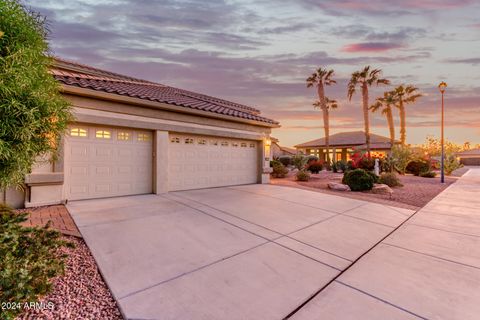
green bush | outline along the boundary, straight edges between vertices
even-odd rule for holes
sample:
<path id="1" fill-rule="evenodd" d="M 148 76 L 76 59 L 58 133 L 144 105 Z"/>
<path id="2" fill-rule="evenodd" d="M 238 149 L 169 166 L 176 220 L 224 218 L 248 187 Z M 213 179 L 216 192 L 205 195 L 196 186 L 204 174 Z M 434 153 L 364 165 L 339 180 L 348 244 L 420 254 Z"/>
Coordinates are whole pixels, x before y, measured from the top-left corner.
<path id="1" fill-rule="evenodd" d="M 339 167 L 338 162 L 333 161 L 331 165 L 331 168 L 332 172 L 337 173 L 339 169 Z"/>
<path id="2" fill-rule="evenodd" d="M 307 164 L 311 164 L 309 163 L 317 161 L 320 159 L 316 156 L 312 155 L 308 155 L 304 157 L 306 157 L 306 160 Z"/>
<path id="3" fill-rule="evenodd" d="M 386 172 L 381 174 L 379 179 L 378 181 L 379 183 L 388 185 L 390 187 L 402 186 L 402 185 L 397 175 L 398 174 L 396 174 L 392 172 Z"/>
<path id="4" fill-rule="evenodd" d="M 378 183 L 379 179 L 379 176 L 378 176 L 372 171 L 365 170 L 367 174 L 369 174 L 372 178 L 374 182 L 374 183 Z"/>
<path id="5" fill-rule="evenodd" d="M 308 164 L 307 166 L 307 170 L 313 173 L 314 173 L 318 174 L 322 169 L 323 171 L 323 163 L 324 162 L 316 160 L 318 161 L 313 161 Z"/>
<path id="6" fill-rule="evenodd" d="M 51 288 L 50 279 L 64 272 L 64 256 L 59 257 L 56 252 L 61 246 L 71 246 L 72 244 L 61 239 L 57 231 L 47 229 L 47 226 L 42 228 L 23 227 L 19 224 L 26 220 L 27 213 L 19 214 L 15 213 L 13 209 L 0 204 L 0 302 L 5 303 L 14 303 L 36 302 L 39 296 L 46 294 Z M 1 310 L 1 319 L 11 319 L 22 310 L 16 309 Z"/>
<path id="7" fill-rule="evenodd" d="M 400 172 L 401 174 L 405 174 L 406 170 L 406 168 L 408 164 L 412 158 L 413 153 L 410 147 L 403 145 L 397 144 L 392 147 L 392 161 L 394 165 L 394 168 Z"/>
<path id="8" fill-rule="evenodd" d="M 292 164 L 292 156 L 287 155 L 283 155 L 279 157 L 278 160 L 280 162 L 285 166 L 293 165 Z"/>
<path id="9" fill-rule="evenodd" d="M 422 172 L 418 175 L 421 177 L 428 178 L 432 178 L 436 177 L 436 173 L 432 171 L 424 171 L 426 172 Z"/>
<path id="10" fill-rule="evenodd" d="M 372 190 L 374 183 L 374 179 L 371 174 L 367 173 L 364 169 L 356 169 L 354 170 L 348 171 L 343 175 L 342 183 L 348 185 L 352 191 L 359 191 Z"/>
<path id="11" fill-rule="evenodd" d="M 348 165 L 346 161 L 341 160 L 341 161 L 336 162 L 337 166 L 337 170 L 339 170 L 343 172 L 347 171 Z"/>
<path id="12" fill-rule="evenodd" d="M 447 154 L 444 161 L 444 170 L 446 175 L 451 175 L 453 171 L 462 167 L 464 166 L 458 161 L 458 160 L 456 156 L 452 154 Z"/>
<path id="13" fill-rule="evenodd" d="M 273 167 L 272 176 L 276 178 L 284 178 L 288 173 L 288 169 L 281 163 L 279 162 L 273 165 Z"/>
<path id="14" fill-rule="evenodd" d="M 414 176 L 418 176 L 423 172 L 431 171 L 430 170 L 430 166 L 429 162 L 421 159 L 417 159 L 419 160 L 414 160 L 410 161 L 406 167 L 406 172 L 409 173 L 416 175 Z"/>
<path id="15" fill-rule="evenodd" d="M 293 166 L 299 170 L 304 170 L 308 160 L 309 159 L 305 156 L 299 154 L 292 157 L 292 162 Z"/>
<path id="16" fill-rule="evenodd" d="M 310 179 L 310 175 L 307 171 L 303 170 L 299 170 L 296 174 L 296 179 L 299 181 L 308 181 Z"/>

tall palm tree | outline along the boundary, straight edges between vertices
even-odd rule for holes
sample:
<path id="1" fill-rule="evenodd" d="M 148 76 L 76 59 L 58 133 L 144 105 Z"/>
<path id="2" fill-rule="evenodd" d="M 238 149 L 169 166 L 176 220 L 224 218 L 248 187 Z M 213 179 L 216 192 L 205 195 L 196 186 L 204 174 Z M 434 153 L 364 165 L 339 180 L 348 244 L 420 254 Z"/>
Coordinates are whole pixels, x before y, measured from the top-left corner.
<path id="1" fill-rule="evenodd" d="M 412 85 L 399 85 L 394 91 L 398 101 L 396 105 L 398 107 L 400 115 L 400 140 L 403 145 L 406 143 L 406 116 L 405 105 L 416 102 L 416 100 L 422 96 L 418 91 L 418 89 Z"/>
<path id="2" fill-rule="evenodd" d="M 332 102 L 325 95 L 325 86 L 330 86 L 337 83 L 332 78 L 334 74 L 334 70 L 332 69 L 328 70 L 320 67 L 309 77 L 306 79 L 307 87 L 316 87 L 319 100 L 313 105 L 318 107 L 322 110 L 323 114 L 324 127 L 325 135 L 325 143 L 327 150 L 327 163 L 330 163 L 329 148 L 330 150 L 329 139 L 329 107 L 332 107 Z M 336 100 L 335 102 L 335 108 L 337 107 Z"/>
<path id="3" fill-rule="evenodd" d="M 395 90 L 393 91 L 389 91 L 384 93 L 383 97 L 378 97 L 375 102 L 370 108 L 371 112 L 375 112 L 381 109 L 382 114 L 386 117 L 389 129 L 390 135 L 390 143 L 392 148 L 395 142 L 395 133 L 394 122 L 393 118 L 392 107 L 396 105 L 398 101 Z"/>
<path id="4" fill-rule="evenodd" d="M 351 102 L 352 97 L 356 91 L 357 86 L 361 88 L 362 92 L 363 108 L 364 121 L 365 135 L 368 155 L 370 155 L 370 137 L 369 110 L 369 88 L 373 85 L 377 85 L 383 84 L 387 85 L 391 83 L 388 79 L 380 78 L 382 70 L 378 69 L 372 69 L 368 65 L 361 70 L 353 73 L 350 80 L 348 84 L 348 97 Z"/>

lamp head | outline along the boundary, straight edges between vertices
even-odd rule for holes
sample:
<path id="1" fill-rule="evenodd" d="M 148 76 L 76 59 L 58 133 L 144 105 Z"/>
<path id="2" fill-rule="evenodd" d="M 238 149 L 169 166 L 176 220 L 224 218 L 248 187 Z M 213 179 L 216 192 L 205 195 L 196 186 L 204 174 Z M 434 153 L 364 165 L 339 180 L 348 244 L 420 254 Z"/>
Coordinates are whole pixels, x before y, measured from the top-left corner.
<path id="1" fill-rule="evenodd" d="M 447 87 L 447 83 L 443 81 L 438 85 L 439 90 L 442 94 L 444 93 Z"/>

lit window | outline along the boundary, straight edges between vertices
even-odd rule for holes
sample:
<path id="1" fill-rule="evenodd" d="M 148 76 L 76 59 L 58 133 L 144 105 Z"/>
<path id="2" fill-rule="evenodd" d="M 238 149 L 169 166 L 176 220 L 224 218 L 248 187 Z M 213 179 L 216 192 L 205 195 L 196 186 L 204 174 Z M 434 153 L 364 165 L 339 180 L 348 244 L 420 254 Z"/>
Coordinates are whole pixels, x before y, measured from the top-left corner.
<path id="1" fill-rule="evenodd" d="M 247 147 L 247 143 L 243 143 L 245 142 L 241 143 L 241 147 Z"/>
<path id="2" fill-rule="evenodd" d="M 96 133 L 96 138 L 103 139 L 109 139 L 111 138 L 111 134 L 110 131 L 104 130 L 97 130 Z"/>
<path id="3" fill-rule="evenodd" d="M 255 143 L 250 143 L 250 148 L 255 148 Z"/>
<path id="4" fill-rule="evenodd" d="M 125 140 L 130 140 L 130 133 L 128 132 L 118 132 L 117 135 L 117 140 L 122 140 L 127 141 Z"/>
<path id="5" fill-rule="evenodd" d="M 226 141 L 222 141 L 221 144 L 221 146 L 227 146 L 230 144 Z"/>
<path id="6" fill-rule="evenodd" d="M 171 139 L 171 143 L 180 143 L 180 139 L 177 137 L 172 137 Z"/>
<path id="7" fill-rule="evenodd" d="M 201 138 L 198 142 L 199 145 L 206 145 L 207 141 L 208 140 L 202 139 Z"/>
<path id="8" fill-rule="evenodd" d="M 143 133 L 139 133 L 137 136 L 137 141 L 150 141 L 150 135 L 148 134 Z"/>
<path id="9" fill-rule="evenodd" d="M 70 133 L 71 136 L 82 137 L 86 137 L 87 135 L 87 131 L 86 129 L 76 128 L 71 128 Z"/>
<path id="10" fill-rule="evenodd" d="M 185 144 L 193 144 L 194 140 L 191 138 L 185 138 Z"/>

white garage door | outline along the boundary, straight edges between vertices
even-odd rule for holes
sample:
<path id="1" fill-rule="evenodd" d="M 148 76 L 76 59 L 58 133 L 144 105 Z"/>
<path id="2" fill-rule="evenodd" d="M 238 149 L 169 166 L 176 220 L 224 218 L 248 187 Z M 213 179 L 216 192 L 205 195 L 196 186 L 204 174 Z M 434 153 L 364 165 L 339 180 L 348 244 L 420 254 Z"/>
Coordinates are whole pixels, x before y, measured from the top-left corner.
<path id="1" fill-rule="evenodd" d="M 259 159 L 257 142 L 256 141 L 192 135 L 170 134 L 169 157 L 169 187 L 171 191 L 245 184 L 258 183 L 258 169 Z"/>
<path id="2" fill-rule="evenodd" d="M 74 200 L 128 195 L 152 193 L 152 133 L 148 131 L 80 125 L 70 126 L 65 149 L 66 195 L 67 199 Z"/>

